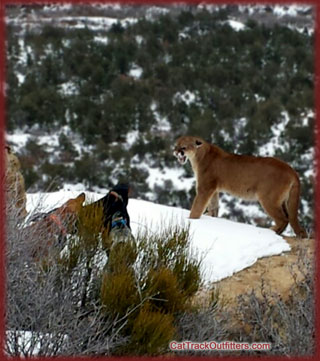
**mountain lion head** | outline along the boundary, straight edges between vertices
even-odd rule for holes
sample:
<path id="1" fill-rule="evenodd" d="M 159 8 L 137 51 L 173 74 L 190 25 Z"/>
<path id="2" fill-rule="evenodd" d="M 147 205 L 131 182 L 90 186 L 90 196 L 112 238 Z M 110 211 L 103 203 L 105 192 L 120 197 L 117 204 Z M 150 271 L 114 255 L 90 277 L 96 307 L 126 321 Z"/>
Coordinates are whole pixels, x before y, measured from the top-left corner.
<path id="1" fill-rule="evenodd" d="M 202 138 L 190 136 L 183 136 L 179 138 L 178 138 L 175 144 L 173 155 L 176 157 L 180 164 L 184 164 L 186 163 L 188 159 L 192 158 L 198 148 L 202 146 L 203 142 Z"/>

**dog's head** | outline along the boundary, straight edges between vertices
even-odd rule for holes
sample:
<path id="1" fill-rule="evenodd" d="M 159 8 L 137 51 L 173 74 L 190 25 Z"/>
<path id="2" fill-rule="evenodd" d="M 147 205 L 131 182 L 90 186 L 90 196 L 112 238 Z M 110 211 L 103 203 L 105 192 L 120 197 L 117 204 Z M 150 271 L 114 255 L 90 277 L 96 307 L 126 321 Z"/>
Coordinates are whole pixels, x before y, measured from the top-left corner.
<path id="1" fill-rule="evenodd" d="M 65 214 L 78 214 L 82 208 L 82 204 L 84 203 L 85 199 L 85 193 L 81 193 L 80 195 L 73 199 L 70 199 L 59 208 L 59 212 Z"/>
<path id="2" fill-rule="evenodd" d="M 44 220 L 47 224 L 48 228 L 52 229 L 56 231 L 60 231 L 63 233 L 68 233 L 67 229 L 74 226 L 75 222 L 78 218 L 79 214 L 82 209 L 82 205 L 85 200 L 85 194 L 81 193 L 79 196 L 73 199 L 70 199 L 66 202 L 60 207 L 55 209 L 46 216 Z"/>
<path id="3" fill-rule="evenodd" d="M 180 164 L 184 164 L 195 155 L 196 151 L 202 146 L 204 142 L 201 138 L 192 136 L 183 136 L 179 138 L 178 138 L 175 144 L 173 155 L 176 157 Z"/>
<path id="4" fill-rule="evenodd" d="M 130 195 L 131 191 L 131 188 L 129 184 L 125 183 L 120 183 L 111 189 L 110 192 L 112 195 L 112 192 L 122 197 L 121 198 L 121 199 L 126 207 L 128 203 L 128 199 Z"/>

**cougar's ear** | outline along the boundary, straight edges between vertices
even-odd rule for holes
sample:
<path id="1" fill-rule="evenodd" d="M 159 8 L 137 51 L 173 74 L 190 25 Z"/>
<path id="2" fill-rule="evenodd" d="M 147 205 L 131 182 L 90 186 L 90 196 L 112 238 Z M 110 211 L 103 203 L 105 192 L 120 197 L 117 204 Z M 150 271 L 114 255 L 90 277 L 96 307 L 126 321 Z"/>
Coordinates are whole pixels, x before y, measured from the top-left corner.
<path id="1" fill-rule="evenodd" d="M 197 141 L 195 142 L 196 144 L 197 149 L 198 147 L 202 146 L 203 143 L 199 140 L 195 140 Z"/>

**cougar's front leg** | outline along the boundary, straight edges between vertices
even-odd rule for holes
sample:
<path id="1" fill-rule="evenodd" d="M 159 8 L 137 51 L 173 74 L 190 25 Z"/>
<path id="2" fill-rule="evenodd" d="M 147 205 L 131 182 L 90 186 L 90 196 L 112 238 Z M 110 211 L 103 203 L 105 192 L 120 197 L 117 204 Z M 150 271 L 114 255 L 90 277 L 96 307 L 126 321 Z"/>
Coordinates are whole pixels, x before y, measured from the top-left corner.
<path id="1" fill-rule="evenodd" d="M 195 219 L 200 218 L 206 208 L 210 198 L 213 194 L 214 190 L 209 191 L 204 188 L 199 188 L 197 192 L 196 196 L 193 202 L 190 214 L 190 218 Z"/>

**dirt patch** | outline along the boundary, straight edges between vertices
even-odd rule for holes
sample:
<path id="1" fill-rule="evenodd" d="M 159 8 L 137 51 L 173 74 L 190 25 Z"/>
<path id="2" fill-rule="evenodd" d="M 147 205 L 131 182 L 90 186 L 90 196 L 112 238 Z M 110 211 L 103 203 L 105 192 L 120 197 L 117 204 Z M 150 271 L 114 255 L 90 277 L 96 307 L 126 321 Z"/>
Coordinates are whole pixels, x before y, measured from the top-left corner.
<path id="1" fill-rule="evenodd" d="M 259 259 L 255 264 L 231 276 L 213 284 L 214 288 L 219 294 L 219 298 L 225 305 L 234 306 L 237 302 L 238 296 L 255 290 L 257 295 L 261 297 L 261 282 L 264 281 L 266 287 L 270 287 L 271 291 L 280 295 L 283 300 L 288 298 L 291 288 L 296 281 L 304 279 L 303 270 L 298 269 L 297 264 L 299 253 L 305 251 L 312 259 L 314 255 L 315 244 L 314 239 L 305 239 L 301 240 L 293 237 L 284 237 L 291 247 L 290 251 L 277 256 L 272 256 Z M 201 299 L 208 292 L 202 289 L 198 295 Z"/>

